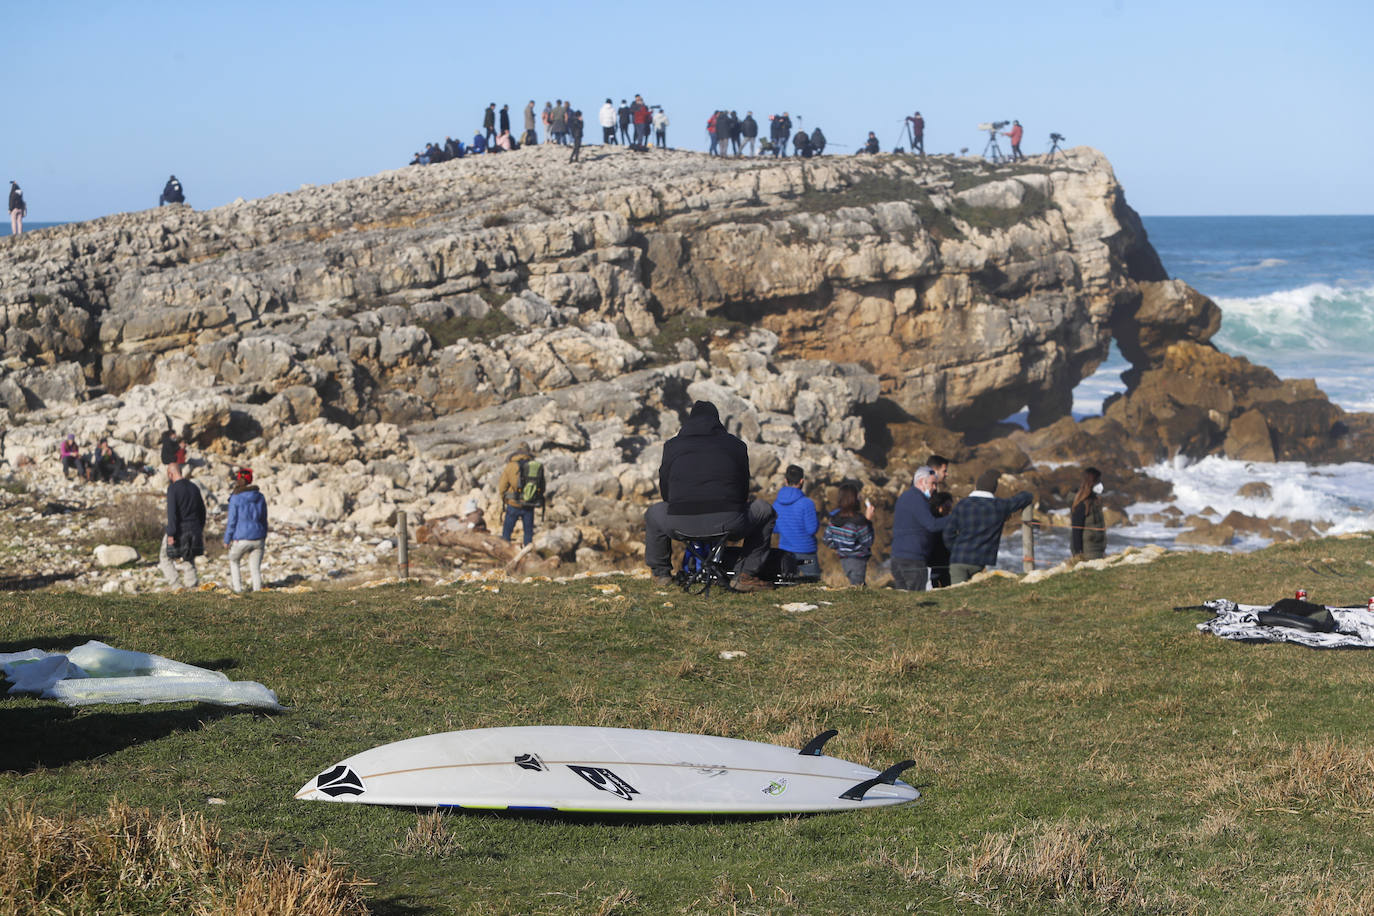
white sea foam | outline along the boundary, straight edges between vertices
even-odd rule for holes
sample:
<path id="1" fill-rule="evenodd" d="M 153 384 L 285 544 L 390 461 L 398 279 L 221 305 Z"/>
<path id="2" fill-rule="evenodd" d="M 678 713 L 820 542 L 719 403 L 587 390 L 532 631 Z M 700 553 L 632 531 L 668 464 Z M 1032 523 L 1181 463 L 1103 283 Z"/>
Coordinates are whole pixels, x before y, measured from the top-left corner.
<path id="1" fill-rule="evenodd" d="M 1246 462 L 1212 456 L 1194 462 L 1178 459 L 1144 468 L 1147 474 L 1174 484 L 1174 499 L 1170 503 L 1185 513 L 1196 514 L 1209 507 L 1222 516 L 1234 510 L 1257 517 L 1280 517 L 1328 523 L 1332 534 L 1374 530 L 1374 464 L 1360 462 L 1326 465 L 1309 465 L 1299 462 Z M 1237 494 L 1242 485 L 1256 480 L 1268 484 L 1273 494 L 1268 498 L 1243 497 Z M 1161 510 L 1165 504 L 1139 504 L 1132 511 L 1144 513 Z"/>
<path id="2" fill-rule="evenodd" d="M 1270 257 L 1272 258 L 1265 258 L 1255 264 L 1239 265 L 1228 268 L 1230 272 L 1246 272 L 1274 268 L 1288 263 L 1286 259 Z"/>

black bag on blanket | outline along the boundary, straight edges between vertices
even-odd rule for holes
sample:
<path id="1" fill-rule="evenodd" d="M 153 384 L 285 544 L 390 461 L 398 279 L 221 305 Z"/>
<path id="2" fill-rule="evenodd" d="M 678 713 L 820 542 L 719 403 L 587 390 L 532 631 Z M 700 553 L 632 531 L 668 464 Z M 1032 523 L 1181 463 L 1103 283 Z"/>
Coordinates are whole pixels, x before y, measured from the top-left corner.
<path id="1" fill-rule="evenodd" d="M 1259 624 L 1266 626 L 1282 626 L 1314 632 L 1330 633 L 1337 631 L 1337 624 L 1329 609 L 1324 606 L 1296 599 L 1282 599 L 1274 604 L 1266 611 L 1261 611 L 1257 616 Z"/>

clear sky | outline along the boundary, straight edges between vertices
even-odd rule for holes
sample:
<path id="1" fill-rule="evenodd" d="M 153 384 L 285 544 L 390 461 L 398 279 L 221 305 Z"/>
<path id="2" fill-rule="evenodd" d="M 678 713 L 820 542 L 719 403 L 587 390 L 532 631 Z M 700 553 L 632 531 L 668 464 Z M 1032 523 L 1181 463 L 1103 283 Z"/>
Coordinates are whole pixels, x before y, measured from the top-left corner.
<path id="1" fill-rule="evenodd" d="M 669 144 L 705 150 L 704 122 L 714 108 L 790 113 L 808 128 L 821 125 L 837 153 L 875 130 L 887 150 L 900 140 L 902 117 L 918 107 L 926 118 L 929 152 L 982 151 L 978 122 L 1018 117 L 1026 129 L 1024 152 L 1044 152 L 1052 130 L 1109 155 L 1134 207 L 1145 215 L 1374 213 L 1374 119 L 1368 104 L 1374 81 L 1374 4 L 1367 0 L 1149 0 L 983 0 L 979 2 L 605 2 L 282 2 L 182 3 L 74 0 L 66 3 L 10 2 L 3 18 L 8 84 L 0 164 L 25 189 L 31 222 L 81 219 L 154 205 L 169 172 L 179 175 L 192 205 L 201 208 L 400 167 L 428 140 L 471 135 L 487 102 L 509 103 L 515 123 L 525 102 L 570 98 L 593 126 L 600 102 L 641 93 L 670 114 Z"/>

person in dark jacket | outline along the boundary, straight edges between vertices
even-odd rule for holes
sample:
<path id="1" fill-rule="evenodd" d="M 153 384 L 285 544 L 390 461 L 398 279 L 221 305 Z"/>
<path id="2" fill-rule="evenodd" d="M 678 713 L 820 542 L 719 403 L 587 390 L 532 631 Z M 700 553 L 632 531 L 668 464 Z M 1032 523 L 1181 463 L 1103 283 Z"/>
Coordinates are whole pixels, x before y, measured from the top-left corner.
<path id="1" fill-rule="evenodd" d="M 232 590 L 237 594 L 243 591 L 240 566 L 242 556 L 248 555 L 251 587 L 254 592 L 262 589 L 261 567 L 264 554 L 265 539 L 268 532 L 267 507 L 265 499 L 254 482 L 251 468 L 241 468 L 236 474 L 236 484 L 228 502 L 228 514 L 223 540 L 224 545 L 229 548 L 228 557 Z"/>
<path id="2" fill-rule="evenodd" d="M 880 153 L 880 143 L 874 132 L 870 131 L 867 138 L 859 151 L 860 153 L 875 154 Z"/>
<path id="3" fill-rule="evenodd" d="M 820 525 L 815 504 L 804 492 L 804 470 L 796 465 L 789 465 L 785 471 L 786 486 L 780 489 L 772 505 L 776 516 L 775 529 L 778 535 L 778 548 L 783 554 L 783 571 L 801 578 L 820 579 L 816 534 Z"/>
<path id="4" fill-rule="evenodd" d="M 930 585 L 932 589 L 950 586 L 950 552 L 942 537 L 933 539 L 927 558 L 930 570 Z M 936 491 L 930 498 L 930 507 L 932 515 L 937 519 L 947 519 L 953 508 L 953 497 L 948 491 Z"/>
<path id="5" fill-rule="evenodd" d="M 164 467 L 173 464 L 184 464 L 186 460 L 185 448 L 180 436 L 174 430 L 165 430 L 162 435 L 160 446 L 160 462 Z"/>
<path id="6" fill-rule="evenodd" d="M 808 133 L 804 130 L 798 130 L 793 139 L 793 155 L 805 158 L 811 158 L 813 154 Z"/>
<path id="7" fill-rule="evenodd" d="M 617 113 L 620 137 L 622 145 L 627 145 L 631 142 L 630 129 L 632 115 L 631 108 L 623 98 L 617 111 Z"/>
<path id="8" fill-rule="evenodd" d="M 1093 467 L 1084 468 L 1082 481 L 1071 506 L 1071 555 L 1078 559 L 1100 559 L 1105 555 L 1106 531 L 1105 517 L 1100 498 L 1103 488 L 1100 471 Z"/>
<path id="9" fill-rule="evenodd" d="M 570 113 L 568 120 L 569 131 L 573 141 L 573 148 L 569 162 L 579 161 L 579 155 L 582 144 L 584 125 L 581 110 L 575 110 Z"/>
<path id="10" fill-rule="evenodd" d="M 499 112 L 498 123 L 498 133 L 503 132 L 509 133 L 511 129 L 511 124 L 508 106 L 503 104 Z"/>
<path id="11" fill-rule="evenodd" d="M 469 149 L 474 154 L 483 154 L 487 152 L 487 145 L 486 140 L 481 131 L 476 131 Z"/>
<path id="12" fill-rule="evenodd" d="M 826 139 L 821 129 L 817 126 L 811 134 L 810 139 L 813 155 L 820 156 L 823 154 L 826 144 Z"/>
<path id="13" fill-rule="evenodd" d="M 785 111 L 779 118 L 778 131 L 779 155 L 784 158 L 788 155 L 787 150 L 787 143 L 791 134 L 792 122 L 789 113 Z"/>
<path id="14" fill-rule="evenodd" d="M 193 590 L 199 583 L 194 559 L 204 553 L 203 534 L 206 514 L 204 502 L 198 487 L 183 476 L 181 464 L 167 464 L 167 475 L 170 482 L 166 495 L 167 521 L 160 549 L 159 566 L 170 589 L 184 588 Z M 178 566 L 180 566 L 180 583 L 178 579 Z"/>
<path id="15" fill-rule="evenodd" d="M 159 206 L 166 204 L 176 204 L 185 202 L 183 187 L 175 175 L 171 175 L 165 185 L 159 198 Z"/>
<path id="16" fill-rule="evenodd" d="M 23 220 L 27 212 L 27 207 L 22 190 L 18 184 L 12 180 L 10 184 L 8 207 L 11 219 L 11 226 L 12 234 L 16 236 L 22 234 L 23 228 Z"/>
<path id="17" fill-rule="evenodd" d="M 741 127 L 742 149 L 747 149 L 750 156 L 756 155 L 755 149 L 758 132 L 758 125 L 752 114 L 749 110 L 741 123 Z"/>
<path id="18" fill-rule="evenodd" d="M 665 443 L 659 473 L 659 489 L 663 501 L 650 506 L 645 515 L 646 535 L 645 559 L 657 584 L 671 583 L 671 540 L 675 531 L 688 538 L 703 538 L 725 533 L 732 539 L 743 539 L 743 555 L 734 587 L 740 591 L 754 591 L 773 587 L 757 577 L 768 556 L 775 517 L 774 510 L 766 501 L 749 497 L 749 461 L 746 443 L 726 431 L 713 402 L 696 401 L 677 435 Z"/>
<path id="19" fill-rule="evenodd" d="M 734 156 L 739 158 L 741 151 L 742 123 L 735 110 L 729 111 L 730 119 L 730 139 Z"/>
<path id="20" fill-rule="evenodd" d="M 496 127 L 496 107 L 495 103 L 490 103 L 483 113 L 483 124 L 484 138 L 489 148 L 495 140 L 498 134 Z"/>
<path id="21" fill-rule="evenodd" d="M 997 471 L 989 469 L 978 477 L 975 490 L 955 507 L 950 516 L 943 537 L 950 550 L 951 585 L 964 582 L 987 567 L 995 564 L 1003 525 L 1010 516 L 1030 505 L 1033 498 L 1029 491 L 1023 491 L 1008 499 L 997 498 L 995 494 L 1000 475 Z"/>
<path id="22" fill-rule="evenodd" d="M 891 554 L 891 567 L 894 588 L 911 591 L 925 590 L 930 569 L 933 543 L 940 538 L 949 523 L 948 519 L 936 518 L 931 511 L 929 499 L 936 486 L 937 474 L 930 466 L 921 466 L 914 474 L 913 485 L 900 495 L 894 509 Z"/>

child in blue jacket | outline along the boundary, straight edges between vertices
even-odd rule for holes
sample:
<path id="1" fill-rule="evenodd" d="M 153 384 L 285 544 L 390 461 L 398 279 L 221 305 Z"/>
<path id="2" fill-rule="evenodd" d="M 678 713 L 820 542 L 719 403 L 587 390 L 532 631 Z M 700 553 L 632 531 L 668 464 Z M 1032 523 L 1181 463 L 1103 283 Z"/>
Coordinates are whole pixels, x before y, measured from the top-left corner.
<path id="1" fill-rule="evenodd" d="M 783 554 L 782 568 L 785 572 L 794 572 L 799 579 L 820 579 L 820 569 L 817 557 L 817 534 L 819 523 L 815 503 L 803 493 L 804 475 L 803 468 L 790 464 L 785 471 L 786 486 L 781 489 L 773 504 L 776 517 L 774 529 L 778 536 L 778 548 Z"/>

